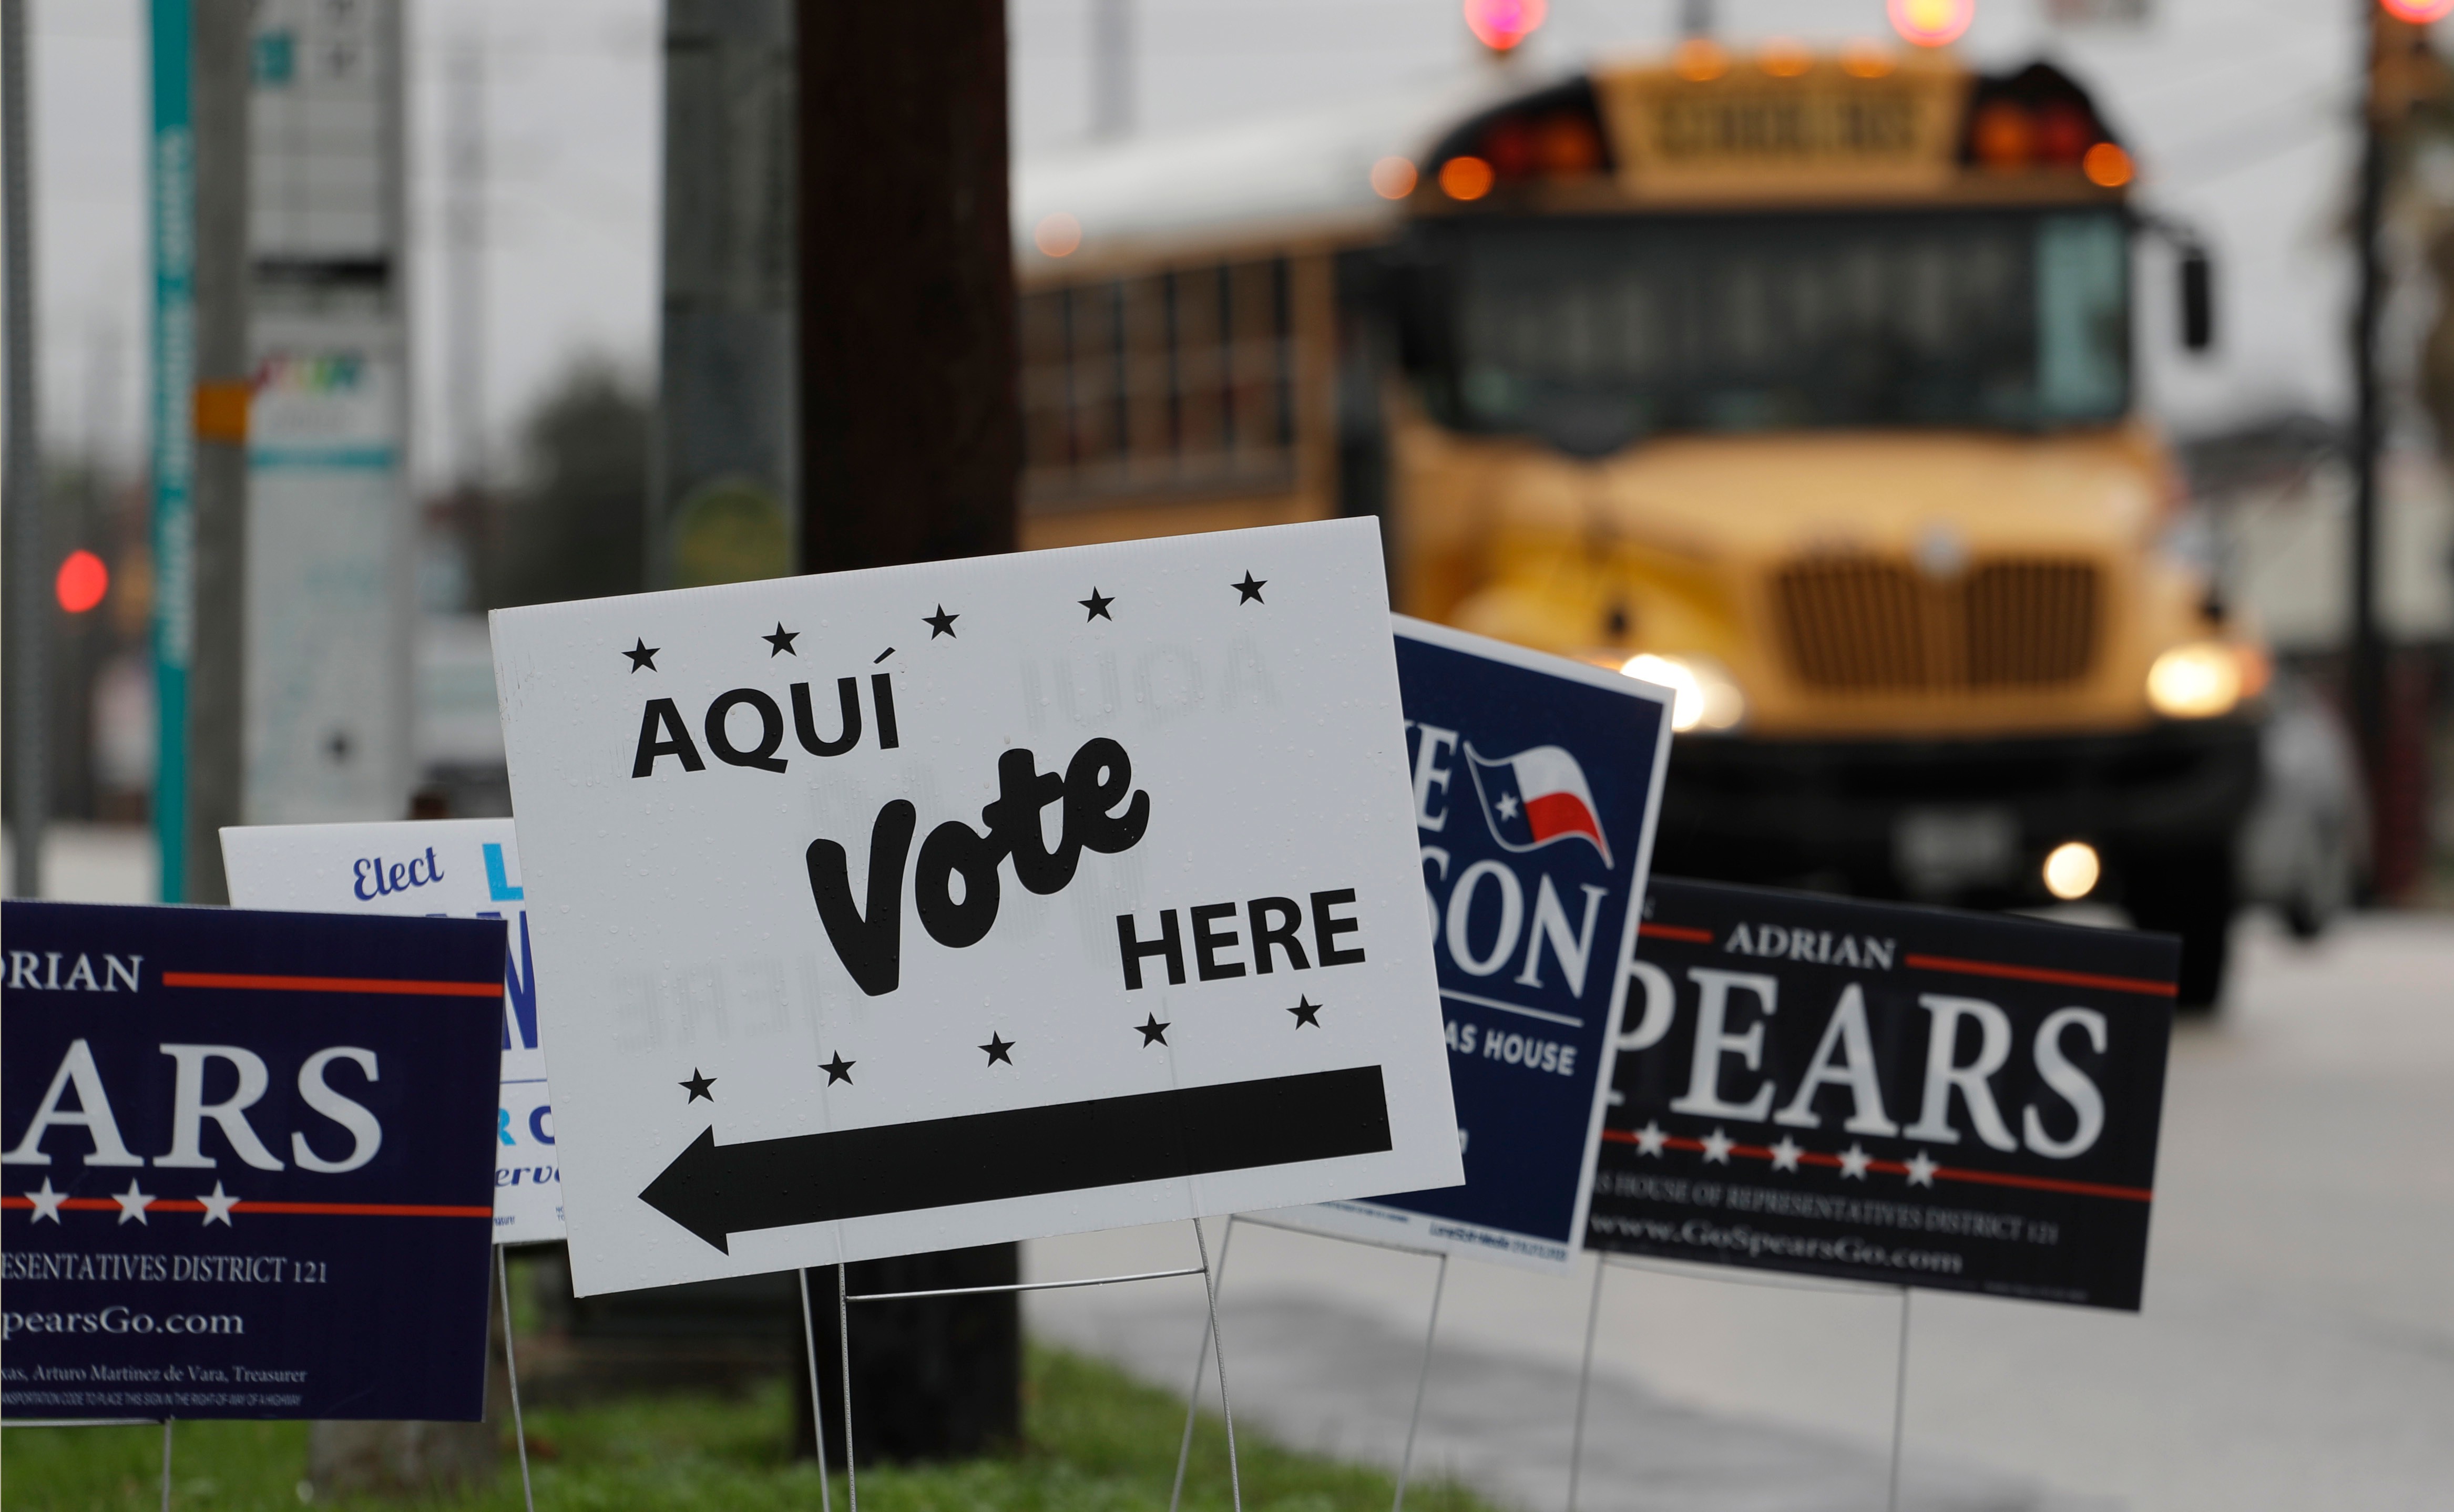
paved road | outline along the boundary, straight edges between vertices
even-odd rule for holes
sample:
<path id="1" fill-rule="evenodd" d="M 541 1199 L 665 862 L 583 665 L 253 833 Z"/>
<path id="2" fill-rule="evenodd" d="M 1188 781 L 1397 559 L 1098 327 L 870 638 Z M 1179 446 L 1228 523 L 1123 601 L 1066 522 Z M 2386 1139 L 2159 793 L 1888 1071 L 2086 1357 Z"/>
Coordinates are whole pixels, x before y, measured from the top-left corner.
<path id="1" fill-rule="evenodd" d="M 1921 1292 L 1912 1304 L 1906 1421 L 1910 1506 L 2154 1509 L 2454 1508 L 2454 919 L 2364 920 L 2306 949 L 2254 922 L 2242 929 L 2237 985 L 2221 1018 L 2182 1027 L 2172 1062 L 2145 1303 L 2138 1317 Z M 1615 1264 L 1605 1283 L 1586 1508 L 1849 1508 L 1881 1506 L 1900 1313 L 1897 1293 L 1783 1290 Z M 1300 1441 L 1395 1462 L 1411 1395 L 1434 1263 L 1238 1224 L 1227 1270 L 1225 1327 L 1240 1411 Z M 1566 1428 L 1591 1270 L 1564 1282 L 1461 1262 L 1451 1268 L 1422 1456 L 1527 1508 L 1562 1504 Z M 1035 1296 L 1034 1327 L 1088 1345 L 1181 1391 L 1199 1332 L 1198 1289 L 1169 1283 Z M 1190 1228 L 1175 1225 L 1040 1243 L 1029 1257 L 1035 1276 L 1096 1274 L 1187 1263 Z"/>

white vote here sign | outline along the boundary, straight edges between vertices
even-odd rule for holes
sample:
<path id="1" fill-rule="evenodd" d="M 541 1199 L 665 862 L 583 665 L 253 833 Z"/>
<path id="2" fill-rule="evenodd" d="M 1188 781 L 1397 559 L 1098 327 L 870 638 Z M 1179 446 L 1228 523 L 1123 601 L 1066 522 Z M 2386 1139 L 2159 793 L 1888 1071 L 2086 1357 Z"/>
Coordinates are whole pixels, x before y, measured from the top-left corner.
<path id="1" fill-rule="evenodd" d="M 539 1039 L 538 986 L 521 865 L 512 820 L 481 820 L 234 826 L 221 831 L 226 879 L 233 905 L 255 909 L 503 918 L 507 930 L 500 1105 L 497 1111 L 494 1238 L 497 1244 L 549 1242 L 564 1238 L 556 1130 Z"/>
<path id="2" fill-rule="evenodd" d="M 574 1283 L 582 1294 L 1452 1184 L 1461 1179 L 1376 527 L 1335 521 L 497 611 L 492 620 L 513 791 L 538 910 L 532 923 L 539 969 L 574 986 L 540 1000 L 555 1088 Z"/>

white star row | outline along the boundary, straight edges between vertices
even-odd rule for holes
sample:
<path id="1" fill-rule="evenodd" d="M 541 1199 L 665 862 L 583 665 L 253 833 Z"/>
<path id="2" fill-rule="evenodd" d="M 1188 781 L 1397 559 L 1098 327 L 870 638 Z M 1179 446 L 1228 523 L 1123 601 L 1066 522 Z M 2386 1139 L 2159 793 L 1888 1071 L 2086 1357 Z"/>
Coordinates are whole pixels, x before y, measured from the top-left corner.
<path id="1" fill-rule="evenodd" d="M 1779 1143 L 1769 1147 L 1772 1170 L 1797 1173 L 1800 1168 L 1800 1157 L 1808 1152 L 1785 1134 Z M 1665 1156 L 1670 1134 L 1659 1127 L 1658 1123 L 1650 1120 L 1645 1127 L 1634 1132 L 1639 1156 Z M 1837 1153 L 1841 1177 L 1864 1180 L 1875 1159 L 1855 1143 L 1847 1149 Z M 1727 1164 L 1739 1142 L 1733 1140 L 1718 1125 L 1701 1143 L 1704 1162 Z M 1921 1149 L 1904 1165 L 1908 1184 L 1932 1186 L 1939 1164 Z"/>
<path id="2" fill-rule="evenodd" d="M 143 1192 L 134 1178 L 124 1193 L 110 1194 L 120 1206 L 119 1224 L 132 1220 L 150 1225 L 147 1209 L 160 1199 Z M 34 1204 L 30 1222 L 50 1221 L 60 1224 L 59 1211 L 70 1194 L 55 1191 L 46 1176 L 41 1189 L 22 1194 Z M 218 1180 L 212 1192 L 195 1199 L 205 1208 L 204 1224 L 218 1223 L 232 1227 L 231 1212 L 241 1198 L 225 1192 Z"/>

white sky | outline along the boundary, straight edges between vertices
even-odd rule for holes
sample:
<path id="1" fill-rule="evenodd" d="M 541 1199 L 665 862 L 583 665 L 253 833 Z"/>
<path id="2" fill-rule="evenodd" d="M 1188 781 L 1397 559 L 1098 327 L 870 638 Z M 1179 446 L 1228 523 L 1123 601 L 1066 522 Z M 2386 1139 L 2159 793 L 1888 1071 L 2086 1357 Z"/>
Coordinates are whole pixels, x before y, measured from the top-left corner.
<path id="1" fill-rule="evenodd" d="M 2349 0 L 2154 0 L 2146 29 L 2056 32 L 2041 0 L 1981 0 L 1963 51 L 1989 67 L 2051 55 L 2081 77 L 2144 161 L 2144 202 L 2202 225 L 2218 257 L 2222 348 L 2211 361 L 2176 353 L 2162 262 L 2150 264 L 2142 352 L 2151 408 L 2184 430 L 2296 405 L 2333 414 L 2344 406 L 2348 255 L 2340 236 L 2350 168 L 2359 8 Z M 413 279 L 420 472 L 440 471 L 442 59 L 450 44 L 481 29 L 490 56 L 486 134 L 492 162 L 485 391 L 496 442 L 574 354 L 599 352 L 646 372 L 654 348 L 660 8 L 652 0 L 411 0 Z M 142 0 L 33 0 L 42 423 L 54 441 L 131 459 L 140 451 L 147 303 L 142 143 L 148 110 Z M 1469 48 L 1454 0 L 1136 0 L 1138 127 L 1150 132 L 1289 109 L 1452 66 Z M 1088 0 L 1010 0 L 1016 151 L 1028 154 L 1078 141 L 1089 121 Z M 1536 68 L 1558 67 L 1603 48 L 1659 45 L 1673 34 L 1679 0 L 1554 0 L 1549 25 L 1529 48 Z M 1719 0 L 1720 32 L 1736 44 L 1777 34 L 1824 40 L 1882 33 L 1881 0 Z"/>

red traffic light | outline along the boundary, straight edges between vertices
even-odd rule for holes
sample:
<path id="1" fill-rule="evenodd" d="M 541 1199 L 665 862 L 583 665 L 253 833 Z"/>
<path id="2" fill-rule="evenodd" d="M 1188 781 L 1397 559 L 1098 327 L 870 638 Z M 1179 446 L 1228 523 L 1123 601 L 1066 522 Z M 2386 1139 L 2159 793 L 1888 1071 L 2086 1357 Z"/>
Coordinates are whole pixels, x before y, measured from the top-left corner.
<path id="1" fill-rule="evenodd" d="M 1905 40 L 1920 47 L 1941 47 L 1957 40 L 1967 30 L 1974 17 L 1976 0 L 1887 0 L 1887 14 L 1896 31 Z"/>
<path id="2" fill-rule="evenodd" d="M 70 614 L 88 612 L 101 603 L 109 588 L 109 570 L 103 560 L 89 550 L 80 548 L 70 553 L 62 563 L 55 577 L 55 592 L 60 607 Z"/>
<path id="3" fill-rule="evenodd" d="M 2379 0 L 2387 13 L 2399 20 L 2417 25 L 2428 25 L 2454 13 L 2454 0 Z"/>
<path id="4" fill-rule="evenodd" d="M 1547 10 L 1547 0 L 1463 0 L 1464 20 L 1477 39 L 1496 52 L 1508 52 L 1519 45 L 1542 24 Z"/>

